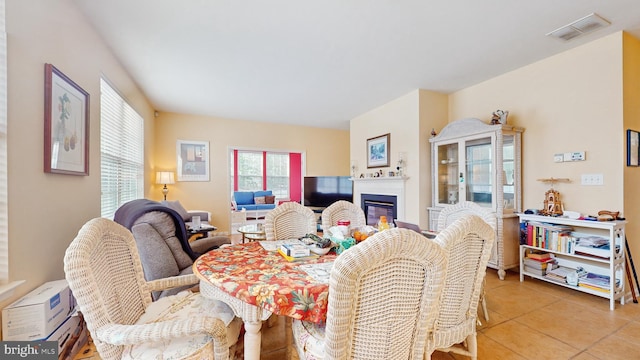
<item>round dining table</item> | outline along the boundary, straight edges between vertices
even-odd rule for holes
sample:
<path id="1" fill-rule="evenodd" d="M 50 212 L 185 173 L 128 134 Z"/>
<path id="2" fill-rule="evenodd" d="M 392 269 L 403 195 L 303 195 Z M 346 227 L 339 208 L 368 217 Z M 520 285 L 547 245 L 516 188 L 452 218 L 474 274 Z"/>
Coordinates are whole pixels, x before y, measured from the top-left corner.
<path id="1" fill-rule="evenodd" d="M 242 318 L 245 324 L 245 359 L 260 359 L 260 349 L 262 320 L 266 320 L 271 314 L 275 314 L 306 321 L 321 322 L 326 321 L 330 268 L 337 255 L 332 251 L 325 255 L 313 257 L 297 261 L 287 261 L 277 250 L 281 242 L 289 242 L 293 240 L 283 241 L 258 241 L 222 247 L 203 254 L 193 264 L 194 273 L 200 280 L 200 288 L 203 296 L 225 302 L 233 309 L 236 316 Z"/>

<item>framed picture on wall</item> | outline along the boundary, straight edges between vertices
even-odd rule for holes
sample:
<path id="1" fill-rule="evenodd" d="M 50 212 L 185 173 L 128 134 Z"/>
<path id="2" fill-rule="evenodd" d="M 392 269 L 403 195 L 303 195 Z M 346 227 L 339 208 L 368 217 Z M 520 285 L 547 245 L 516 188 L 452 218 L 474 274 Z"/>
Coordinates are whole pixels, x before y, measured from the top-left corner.
<path id="1" fill-rule="evenodd" d="M 51 64 L 45 64 L 45 102 L 44 125 L 44 171 L 48 173 L 55 173 L 73 175 L 89 175 L 89 94 L 78 85 Z"/>
<path id="2" fill-rule="evenodd" d="M 178 181 L 210 181 L 209 168 L 209 142 L 201 141 L 195 141 L 177 140 L 177 144 L 176 148 L 177 152 L 177 167 Z"/>
<path id="3" fill-rule="evenodd" d="M 639 160 L 640 138 L 640 133 L 636 131 L 628 129 L 627 132 L 627 166 L 639 166 Z"/>
<path id="4" fill-rule="evenodd" d="M 367 139 L 367 168 L 388 167 L 390 163 L 389 157 L 390 141 L 390 133 L 372 138 Z"/>

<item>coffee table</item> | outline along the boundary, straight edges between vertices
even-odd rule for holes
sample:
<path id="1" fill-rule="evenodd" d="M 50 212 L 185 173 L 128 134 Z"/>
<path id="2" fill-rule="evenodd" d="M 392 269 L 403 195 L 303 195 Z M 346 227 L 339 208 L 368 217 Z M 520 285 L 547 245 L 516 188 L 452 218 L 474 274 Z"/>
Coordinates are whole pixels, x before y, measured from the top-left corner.
<path id="1" fill-rule="evenodd" d="M 266 240 L 266 236 L 263 224 L 260 223 L 256 224 L 250 224 L 239 227 L 238 230 L 242 235 L 242 243 L 245 243 L 245 239 L 248 239 L 250 241 L 257 241 Z"/>

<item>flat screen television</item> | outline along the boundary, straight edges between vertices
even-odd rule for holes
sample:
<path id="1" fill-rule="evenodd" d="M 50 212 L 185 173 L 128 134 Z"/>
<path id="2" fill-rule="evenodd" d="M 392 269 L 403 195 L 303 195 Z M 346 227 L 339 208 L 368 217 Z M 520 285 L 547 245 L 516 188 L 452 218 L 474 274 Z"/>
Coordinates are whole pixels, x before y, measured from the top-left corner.
<path id="1" fill-rule="evenodd" d="M 349 176 L 317 176 L 315 177 L 304 177 L 304 205 L 312 207 L 326 207 L 339 200 L 345 200 L 353 203 L 353 183 Z"/>

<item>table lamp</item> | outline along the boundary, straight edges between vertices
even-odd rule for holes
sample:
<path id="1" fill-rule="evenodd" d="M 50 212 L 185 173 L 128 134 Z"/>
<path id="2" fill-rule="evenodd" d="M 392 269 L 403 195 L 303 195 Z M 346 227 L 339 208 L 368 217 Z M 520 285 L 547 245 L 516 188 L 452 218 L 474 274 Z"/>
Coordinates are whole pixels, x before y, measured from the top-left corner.
<path id="1" fill-rule="evenodd" d="M 174 173 L 172 172 L 157 172 L 156 175 L 156 184 L 163 184 L 162 192 L 164 196 L 164 200 L 166 201 L 166 198 L 169 191 L 167 187 L 167 184 L 174 184 L 175 182 L 174 177 Z"/>

